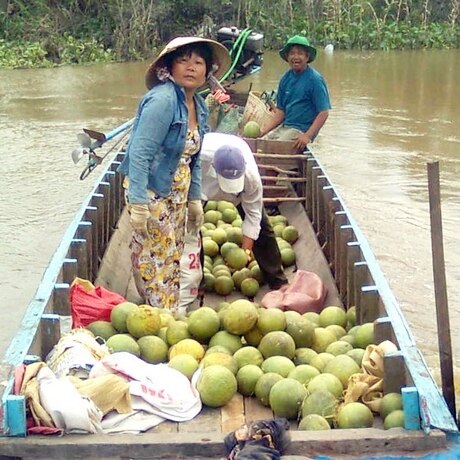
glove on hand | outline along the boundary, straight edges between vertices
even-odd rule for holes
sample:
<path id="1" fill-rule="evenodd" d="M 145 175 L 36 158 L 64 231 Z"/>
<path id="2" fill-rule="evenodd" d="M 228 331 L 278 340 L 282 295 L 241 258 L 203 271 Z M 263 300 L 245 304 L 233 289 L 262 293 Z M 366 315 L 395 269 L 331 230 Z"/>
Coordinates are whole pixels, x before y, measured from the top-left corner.
<path id="1" fill-rule="evenodd" d="M 201 227 L 204 221 L 204 214 L 202 205 L 201 200 L 191 200 L 188 204 L 187 227 L 187 232 L 193 234 L 197 234 Z"/>
<path id="2" fill-rule="evenodd" d="M 130 206 L 129 210 L 130 214 L 130 221 L 131 225 L 135 231 L 142 231 L 147 232 L 147 222 L 150 216 L 149 208 L 147 204 L 135 204 Z"/>

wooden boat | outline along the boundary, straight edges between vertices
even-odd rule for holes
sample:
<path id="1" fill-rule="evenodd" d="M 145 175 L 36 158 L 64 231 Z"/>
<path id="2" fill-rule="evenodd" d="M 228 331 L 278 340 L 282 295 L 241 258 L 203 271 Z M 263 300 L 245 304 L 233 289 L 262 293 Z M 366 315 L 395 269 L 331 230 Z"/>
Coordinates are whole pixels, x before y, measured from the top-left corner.
<path id="1" fill-rule="evenodd" d="M 276 141 L 248 140 L 260 167 L 265 185 L 267 203 L 276 203 L 281 211 L 300 231 L 300 237 L 295 246 L 298 268 L 316 272 L 324 281 L 329 291 L 327 303 L 348 306 L 356 305 L 359 324 L 374 320 L 376 343 L 389 339 L 398 346 L 398 352 L 385 356 L 384 392 L 403 390 L 406 414 L 411 429 L 383 430 L 378 418 L 373 428 L 308 432 L 296 430 L 296 423 L 292 423 L 292 443 L 289 453 L 300 455 L 348 455 L 354 458 L 393 453 L 418 454 L 435 451 L 446 451 L 449 447 L 448 433 L 458 433 L 456 424 L 417 347 L 399 306 L 386 281 L 365 238 L 317 158 L 310 152 L 301 155 L 292 153 L 292 143 Z M 116 170 L 124 154 L 122 148 L 101 174 L 93 189 L 67 230 L 45 273 L 34 298 L 28 307 L 20 329 L 12 342 L 0 367 L 2 400 L 0 450 L 0 458 L 93 458 L 97 452 L 98 458 L 218 458 L 224 456 L 223 436 L 251 420 L 271 418 L 272 412 L 252 398 L 237 395 L 221 410 L 204 407 L 200 414 L 186 423 L 165 422 L 143 435 L 68 435 L 56 438 L 40 436 L 26 436 L 24 397 L 12 395 L 14 366 L 43 359 L 61 337 L 61 321 L 70 315 L 69 294 L 70 285 L 77 276 L 105 286 L 134 301 L 138 299 L 131 275 L 127 242 L 130 232 L 123 196 L 122 179 Z M 215 303 L 217 299 L 208 294 L 206 304 Z M 285 176 L 274 178 L 269 170 Z"/>

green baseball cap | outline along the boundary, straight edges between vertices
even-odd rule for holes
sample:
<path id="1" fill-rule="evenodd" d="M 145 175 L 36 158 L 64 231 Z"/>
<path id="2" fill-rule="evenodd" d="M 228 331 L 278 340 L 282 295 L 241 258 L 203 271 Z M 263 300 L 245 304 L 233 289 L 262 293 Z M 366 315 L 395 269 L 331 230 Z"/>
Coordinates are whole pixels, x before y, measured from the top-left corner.
<path id="1" fill-rule="evenodd" d="M 287 42 L 283 48 L 278 52 L 283 60 L 287 61 L 287 57 L 289 50 L 292 46 L 297 45 L 305 47 L 310 56 L 308 62 L 313 62 L 316 57 L 317 51 L 314 47 L 310 45 L 309 40 L 305 37 L 298 35 L 292 36 L 294 37 L 289 38 Z"/>

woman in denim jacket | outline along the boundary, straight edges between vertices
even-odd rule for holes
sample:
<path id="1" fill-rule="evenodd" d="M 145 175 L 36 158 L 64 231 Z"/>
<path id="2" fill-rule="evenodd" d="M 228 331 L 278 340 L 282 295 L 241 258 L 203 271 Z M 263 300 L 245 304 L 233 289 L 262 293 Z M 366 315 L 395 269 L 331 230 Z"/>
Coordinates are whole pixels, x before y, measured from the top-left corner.
<path id="1" fill-rule="evenodd" d="M 201 202 L 201 162 L 199 154 L 203 136 L 208 130 L 207 120 L 208 112 L 203 99 L 197 92 L 211 75 L 220 78 L 229 67 L 230 58 L 226 48 L 215 41 L 196 37 L 178 37 L 170 42 L 148 68 L 146 75 L 146 85 L 149 90 L 140 102 L 126 154 L 118 170 L 126 176 L 128 209 L 133 232 L 130 246 L 132 253 L 131 258 L 136 286 L 145 303 L 170 310 L 176 314 L 179 300 L 180 260 L 184 246 L 184 237 L 187 213 L 187 227 L 189 231 L 197 231 L 202 224 L 203 214 Z"/>

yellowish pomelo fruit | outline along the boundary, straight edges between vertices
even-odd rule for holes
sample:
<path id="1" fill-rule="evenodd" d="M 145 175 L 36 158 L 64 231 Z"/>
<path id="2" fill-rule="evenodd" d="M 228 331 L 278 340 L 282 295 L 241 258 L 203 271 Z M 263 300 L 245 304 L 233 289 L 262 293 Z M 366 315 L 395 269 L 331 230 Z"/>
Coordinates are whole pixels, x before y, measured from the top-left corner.
<path id="1" fill-rule="evenodd" d="M 293 249 L 290 243 L 289 243 L 280 237 L 276 237 L 277 244 L 280 251 L 283 249 L 289 249 L 293 250 Z"/>
<path id="2" fill-rule="evenodd" d="M 382 420 L 386 419 L 387 415 L 396 410 L 399 410 L 403 408 L 402 397 L 400 393 L 393 392 L 388 394 L 384 395 L 380 402 L 379 408 L 379 412 Z"/>
<path id="3" fill-rule="evenodd" d="M 232 224 L 233 220 L 234 221 L 239 217 L 237 211 L 238 210 L 229 208 L 222 211 L 222 219 L 227 223 Z"/>
<path id="4" fill-rule="evenodd" d="M 357 348 L 349 351 L 346 354 L 356 361 L 357 365 L 361 367 L 364 354 L 365 354 L 365 350 L 363 349 Z"/>
<path id="5" fill-rule="evenodd" d="M 219 221 L 220 214 L 218 211 L 214 210 L 209 210 L 204 212 L 204 222 L 207 223 L 211 223 L 215 225 L 217 225 L 218 219 Z"/>
<path id="6" fill-rule="evenodd" d="M 203 225 L 204 228 L 208 230 L 212 230 L 216 229 L 216 225 L 214 223 L 210 222 L 205 222 Z"/>
<path id="7" fill-rule="evenodd" d="M 216 307 L 216 311 L 218 312 L 222 309 L 227 307 L 231 304 L 230 303 L 226 301 L 222 301 L 221 303 L 220 301 Z"/>
<path id="8" fill-rule="evenodd" d="M 241 229 L 243 221 L 242 221 L 241 217 L 238 217 L 231 223 L 232 227 L 240 228 Z"/>
<path id="9" fill-rule="evenodd" d="M 294 363 L 288 358 L 284 356 L 272 356 L 265 359 L 261 365 L 261 368 L 265 373 L 270 372 L 274 372 L 279 374 L 283 377 L 287 377 L 287 376 L 295 367 Z"/>
<path id="10" fill-rule="evenodd" d="M 205 351 L 202 345 L 197 341 L 193 339 L 187 338 L 178 342 L 172 346 L 169 350 L 169 359 L 171 359 L 178 355 L 183 354 L 188 354 L 194 357 L 198 362 L 204 357 Z"/>
<path id="11" fill-rule="evenodd" d="M 234 282 L 231 276 L 229 275 L 223 276 L 225 275 L 221 275 L 221 276 L 215 278 L 214 287 L 214 291 L 218 294 L 223 296 L 227 296 L 228 295 L 233 291 L 234 287 Z"/>
<path id="12" fill-rule="evenodd" d="M 238 390 L 239 393 L 245 396 L 252 396 L 254 393 L 255 387 L 259 379 L 264 373 L 261 368 L 253 364 L 249 364 L 244 366 L 239 369 L 236 375 Z"/>
<path id="13" fill-rule="evenodd" d="M 97 320 L 87 325 L 86 328 L 93 333 L 95 337 L 100 337 L 106 341 L 113 335 L 117 334 L 118 332 L 109 321 Z"/>
<path id="14" fill-rule="evenodd" d="M 235 375 L 230 370 L 223 366 L 219 365 L 212 365 L 201 370 L 201 373 L 197 381 L 197 389 L 201 399 L 202 403 L 210 407 L 221 407 L 227 404 L 235 394 L 237 390 L 237 383 Z"/>
<path id="15" fill-rule="evenodd" d="M 256 347 L 258 346 L 263 336 L 262 332 L 260 330 L 257 326 L 257 325 L 252 328 L 252 329 L 245 333 L 243 337 L 247 344 Z"/>
<path id="16" fill-rule="evenodd" d="M 160 338 L 169 346 L 168 342 L 167 341 L 166 334 L 168 327 L 165 326 L 165 327 L 160 328 L 160 329 L 157 334 L 158 337 Z"/>
<path id="17" fill-rule="evenodd" d="M 314 332 L 313 341 L 311 347 L 314 350 L 319 353 L 324 352 L 328 346 L 336 340 L 335 334 L 321 327 L 315 327 Z"/>
<path id="18" fill-rule="evenodd" d="M 319 390 L 325 389 L 332 393 L 336 398 L 341 398 L 344 389 L 341 382 L 335 375 L 326 373 L 321 373 L 320 375 L 313 377 L 307 385 L 307 390 L 309 393 L 313 393 Z"/>
<path id="19" fill-rule="evenodd" d="M 308 394 L 308 395 L 303 402 L 301 409 L 301 416 L 302 418 L 312 414 L 316 414 L 324 417 L 327 421 L 332 423 L 332 419 L 334 415 L 337 408 L 338 403 L 338 399 L 331 392 L 326 389 L 320 389 Z"/>
<path id="20" fill-rule="evenodd" d="M 354 347 L 365 349 L 369 345 L 375 343 L 374 330 L 374 324 L 370 322 L 359 325 L 355 335 Z"/>
<path id="21" fill-rule="evenodd" d="M 296 311 L 292 310 L 288 310 L 284 312 L 286 319 L 287 325 L 296 320 L 302 317 L 302 315 Z"/>
<path id="22" fill-rule="evenodd" d="M 181 321 L 176 321 L 168 327 L 166 333 L 166 337 L 167 343 L 171 346 L 186 338 L 191 338 L 191 335 L 188 330 L 188 326 L 187 322 L 179 320 Z"/>
<path id="23" fill-rule="evenodd" d="M 256 323 L 258 318 L 258 313 L 254 304 L 246 299 L 239 299 L 234 301 L 233 301 L 225 311 L 223 317 L 223 326 L 226 331 L 232 334 L 238 335 L 242 335 L 252 329 Z"/>
<path id="24" fill-rule="evenodd" d="M 216 256 L 219 252 L 219 245 L 212 239 L 203 239 L 203 248 L 204 254 L 208 255 L 208 256 L 212 257 Z M 210 231 L 214 233 L 215 230 Z"/>
<path id="25" fill-rule="evenodd" d="M 213 352 L 215 353 L 208 354 L 202 359 L 200 363 L 200 367 L 206 368 L 206 367 L 218 364 L 228 368 L 235 376 L 238 370 L 238 365 L 236 359 L 231 355 L 225 352 Z"/>
<path id="26" fill-rule="evenodd" d="M 224 243 L 225 243 L 227 239 L 227 235 L 225 230 L 223 228 L 219 227 L 212 231 L 211 237 L 213 241 L 214 241 L 220 246 Z"/>
<path id="27" fill-rule="evenodd" d="M 258 348 L 261 352 L 265 359 L 266 358 L 277 355 L 280 356 L 284 356 L 290 359 L 294 358 L 295 354 L 295 343 L 292 337 L 283 331 L 272 331 L 267 334 L 262 338 Z"/>
<path id="28" fill-rule="evenodd" d="M 327 363 L 334 358 L 335 355 L 334 355 L 330 353 L 322 352 L 317 354 L 317 356 L 313 357 L 311 360 L 310 364 L 316 368 L 322 373 Z"/>
<path id="29" fill-rule="evenodd" d="M 384 428 L 385 430 L 399 427 L 404 428 L 405 421 L 404 412 L 404 411 L 400 409 L 392 411 L 388 414 L 384 421 Z"/>
<path id="30" fill-rule="evenodd" d="M 320 374 L 319 370 L 312 366 L 307 364 L 302 364 L 297 366 L 292 370 L 289 373 L 287 377 L 292 378 L 298 380 L 301 384 L 307 385 L 313 377 L 315 377 Z"/>
<path id="31" fill-rule="evenodd" d="M 320 415 L 316 414 L 311 414 L 301 419 L 298 426 L 298 430 L 303 431 L 331 430 L 331 427 L 326 419 Z"/>
<path id="32" fill-rule="evenodd" d="M 232 355 L 232 353 L 225 347 L 221 345 L 215 345 L 213 346 L 208 348 L 205 353 L 205 356 L 209 354 L 215 353 L 217 352 L 226 353 L 230 355 Z"/>
<path id="33" fill-rule="evenodd" d="M 130 335 L 126 333 L 112 335 L 106 342 L 106 345 L 112 353 L 121 352 L 128 352 L 138 357 L 140 356 L 140 348 L 135 338 Z"/>
<path id="34" fill-rule="evenodd" d="M 199 364 L 197 360 L 191 355 L 187 354 L 181 354 L 177 355 L 170 360 L 168 364 L 170 367 L 177 370 L 186 376 L 190 380 L 198 368 Z"/>
<path id="35" fill-rule="evenodd" d="M 244 346 L 237 350 L 233 355 L 238 365 L 238 369 L 249 364 L 255 365 L 260 367 L 264 359 L 261 353 L 258 349 L 253 346 Z"/>
<path id="36" fill-rule="evenodd" d="M 283 266 L 288 267 L 294 265 L 296 260 L 296 255 L 293 249 L 291 248 L 285 248 L 280 250 L 281 257 Z"/>
<path id="37" fill-rule="evenodd" d="M 299 315 L 299 317 L 290 321 L 286 326 L 286 332 L 293 338 L 297 348 L 307 348 L 311 346 L 313 342 L 315 325 L 306 318 Z"/>
<path id="38" fill-rule="evenodd" d="M 347 319 L 347 326 L 349 326 L 349 328 L 348 329 L 356 325 L 356 306 L 353 306 L 349 307 L 346 313 Z"/>
<path id="39" fill-rule="evenodd" d="M 217 277 L 222 276 L 232 277 L 232 275 L 229 268 L 227 266 L 221 265 L 217 265 L 212 269 L 212 273 L 215 278 L 219 278 Z"/>
<path id="40" fill-rule="evenodd" d="M 256 397 L 259 401 L 261 403 L 265 406 L 269 406 L 269 396 L 271 389 L 275 383 L 283 379 L 284 377 L 277 373 L 273 372 L 266 372 L 259 378 L 256 384 L 254 389 L 254 393 Z"/>
<path id="41" fill-rule="evenodd" d="M 288 225 L 288 220 L 284 215 L 278 214 L 279 215 L 270 216 L 270 222 L 273 224 L 271 225 L 275 225 L 279 223 L 283 223 L 284 225 Z"/>
<path id="42" fill-rule="evenodd" d="M 214 290 L 215 279 L 214 275 L 211 274 L 213 273 L 206 273 L 206 271 L 203 275 L 204 285 L 205 290 L 208 292 L 213 292 Z"/>
<path id="43" fill-rule="evenodd" d="M 259 124 L 255 121 L 254 120 L 250 120 L 244 125 L 243 132 L 243 136 L 249 138 L 258 138 L 260 135 L 260 128 Z"/>
<path id="44" fill-rule="evenodd" d="M 338 412 L 336 421 L 338 428 L 346 429 L 353 428 L 372 428 L 374 420 L 371 410 L 365 405 L 361 403 L 357 402 L 353 402 L 348 404 L 341 406 Z"/>
<path id="45" fill-rule="evenodd" d="M 339 340 L 344 336 L 347 334 L 346 329 L 339 325 L 333 324 L 325 327 L 325 329 L 326 329 L 334 333 L 337 339 L 338 340 Z"/>
<path id="46" fill-rule="evenodd" d="M 146 335 L 153 335 L 157 333 L 161 327 L 161 322 L 160 313 L 152 307 L 148 305 L 141 305 L 136 308 L 131 310 L 126 317 L 126 325 L 129 333 L 134 337 L 139 338 Z"/>
<path id="47" fill-rule="evenodd" d="M 273 227 L 273 232 L 274 230 L 275 237 L 282 237 L 283 231 L 286 227 L 285 224 L 281 223 L 279 223 Z"/>
<path id="48" fill-rule="evenodd" d="M 258 293 L 259 289 L 260 288 L 259 283 L 256 279 L 249 277 L 248 277 L 241 282 L 240 286 L 240 290 L 242 294 L 250 298 L 253 298 Z"/>
<path id="49" fill-rule="evenodd" d="M 323 372 L 332 374 L 338 377 L 345 389 L 347 388 L 349 379 L 353 374 L 360 373 L 362 369 L 358 365 L 355 360 L 349 356 L 345 355 L 338 355 L 329 361 L 324 368 Z"/>
<path id="50" fill-rule="evenodd" d="M 301 316 L 307 317 L 306 318 L 317 326 L 319 326 L 319 314 L 315 312 L 311 311 L 305 313 Z"/>
<path id="51" fill-rule="evenodd" d="M 217 201 L 209 200 L 205 205 L 203 209 L 205 213 L 206 212 L 210 210 L 217 210 L 217 205 L 218 205 Z"/>
<path id="52" fill-rule="evenodd" d="M 232 278 L 237 289 L 240 289 L 242 281 L 247 278 L 251 276 L 251 271 L 249 268 L 245 267 L 240 270 L 236 270 L 232 275 Z"/>
<path id="53" fill-rule="evenodd" d="M 209 347 L 220 345 L 226 348 L 233 354 L 240 348 L 242 347 L 241 337 L 238 335 L 232 334 L 222 329 L 212 336 L 209 342 Z"/>
<path id="54" fill-rule="evenodd" d="M 248 262 L 248 257 L 244 250 L 238 247 L 239 248 L 233 248 L 229 250 L 225 259 L 228 266 L 236 270 L 240 270 L 246 266 Z"/>
<path id="55" fill-rule="evenodd" d="M 285 417 L 288 419 L 297 419 L 303 401 L 307 393 L 305 387 L 297 380 L 289 378 L 286 378 L 274 384 L 270 392 L 269 398 L 270 406 L 277 417 Z"/>
<path id="56" fill-rule="evenodd" d="M 310 348 L 306 347 L 301 347 L 303 348 L 297 348 L 293 360 L 296 365 L 305 364 L 310 364 L 311 360 L 316 356 L 318 355 L 318 353 Z"/>
<path id="57" fill-rule="evenodd" d="M 227 241 L 236 243 L 239 246 L 241 246 L 243 240 L 243 236 L 242 229 L 239 227 L 232 226 L 232 227 L 226 229 L 227 235 Z"/>
<path id="58" fill-rule="evenodd" d="M 236 243 L 228 241 L 225 241 L 220 248 L 220 254 L 223 256 L 224 260 L 230 250 L 238 247 L 238 245 Z"/>
<path id="59" fill-rule="evenodd" d="M 284 331 L 287 324 L 286 317 L 283 311 L 276 308 L 270 308 L 266 309 L 260 309 L 259 316 L 257 321 L 257 325 L 262 334 L 265 335 L 273 331 Z"/>
<path id="60" fill-rule="evenodd" d="M 345 327 L 347 323 L 346 312 L 343 308 L 336 306 L 328 306 L 321 311 L 319 315 L 319 325 L 324 328 L 330 325 L 337 325 Z"/>
<path id="61" fill-rule="evenodd" d="M 293 226 L 292 225 L 288 225 L 282 230 L 282 234 L 281 237 L 286 241 L 292 244 L 296 242 L 299 236 L 298 230 Z"/>
<path id="62" fill-rule="evenodd" d="M 353 349 L 352 345 L 345 341 L 341 341 L 339 340 L 332 343 L 327 347 L 325 351 L 326 353 L 330 353 L 335 356 L 342 355 L 340 354 L 345 354 L 349 351 Z"/>
<path id="63" fill-rule="evenodd" d="M 188 324 L 188 331 L 192 337 L 201 342 L 207 342 L 220 328 L 220 320 L 217 312 L 210 307 L 204 306 L 190 313 Z"/>
<path id="64" fill-rule="evenodd" d="M 111 312 L 110 316 L 110 320 L 113 326 L 118 332 L 123 333 L 128 331 L 126 323 L 126 319 L 130 311 L 131 311 L 139 306 L 131 302 L 126 301 L 119 304 L 114 307 Z"/>
<path id="65" fill-rule="evenodd" d="M 154 364 L 162 363 L 167 361 L 168 353 L 168 347 L 166 343 L 159 337 L 154 335 L 147 335 L 139 338 L 137 342 L 140 348 L 140 358 L 149 363 Z"/>
<path id="66" fill-rule="evenodd" d="M 259 284 L 259 287 L 264 281 L 264 277 L 261 269 L 259 265 L 256 262 L 256 264 L 251 267 L 250 266 L 251 276 L 249 276 L 255 279 L 256 279 Z"/>
<path id="67" fill-rule="evenodd" d="M 217 210 L 222 213 L 225 211 L 223 210 L 230 209 L 234 210 L 236 209 L 234 204 L 231 202 L 224 200 L 219 200 L 217 203 Z"/>

